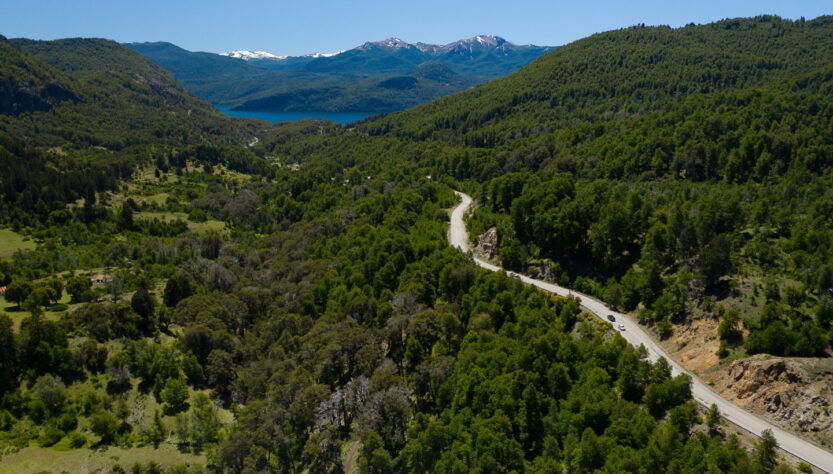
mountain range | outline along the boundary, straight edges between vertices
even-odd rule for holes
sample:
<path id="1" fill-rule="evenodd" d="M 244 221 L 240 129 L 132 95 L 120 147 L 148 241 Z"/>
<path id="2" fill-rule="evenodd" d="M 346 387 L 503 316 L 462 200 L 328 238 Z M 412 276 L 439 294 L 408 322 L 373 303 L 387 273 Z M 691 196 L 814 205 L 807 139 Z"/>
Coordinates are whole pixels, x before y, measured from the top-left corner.
<path id="1" fill-rule="evenodd" d="M 283 70 L 299 70 L 345 74 L 402 74 L 425 62 L 435 62 L 450 68 L 459 74 L 487 80 L 509 74 L 522 67 L 545 52 L 550 51 L 552 47 L 528 45 L 517 45 L 498 36 L 479 35 L 474 37 L 457 41 L 444 45 L 407 42 L 398 38 L 389 38 L 381 41 L 367 42 L 350 50 L 331 53 L 313 53 L 301 56 L 282 56 L 263 51 L 232 51 L 220 54 L 229 57 L 242 59 L 263 69 Z"/>
<path id="2" fill-rule="evenodd" d="M 370 112 L 388 112 L 409 107 L 470 88 L 478 84 L 512 73 L 553 48 L 547 46 L 517 45 L 497 36 L 482 35 L 444 45 L 407 42 L 397 38 L 365 43 L 350 50 L 333 53 L 314 53 L 301 56 L 282 56 L 264 51 L 237 50 L 219 54 L 188 51 L 170 43 L 132 43 L 128 45 L 171 72 L 183 85 L 199 97 L 215 104 L 229 105 L 238 110 Z"/>

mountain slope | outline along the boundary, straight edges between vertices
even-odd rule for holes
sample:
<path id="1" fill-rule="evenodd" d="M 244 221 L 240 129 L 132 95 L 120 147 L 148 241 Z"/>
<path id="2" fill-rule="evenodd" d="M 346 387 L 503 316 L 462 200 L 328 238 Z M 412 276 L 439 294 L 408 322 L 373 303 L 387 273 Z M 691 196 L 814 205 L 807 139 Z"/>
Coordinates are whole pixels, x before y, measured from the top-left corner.
<path id="1" fill-rule="evenodd" d="M 220 146 L 246 144 L 258 135 L 263 136 L 272 125 L 263 122 L 229 118 L 181 87 L 170 74 L 138 53 L 113 41 L 94 39 L 71 39 L 55 41 L 35 41 L 20 39 L 0 43 L 0 104 L 4 105 L 0 111 L 0 198 L 6 207 L 1 218 L 8 219 L 16 212 L 37 212 L 47 214 L 52 210 L 62 209 L 70 202 L 82 197 L 94 200 L 96 192 L 110 189 L 131 176 L 135 169 L 153 160 L 164 163 L 176 154 L 177 147 L 200 145 Z"/>
<path id="2" fill-rule="evenodd" d="M 235 106 L 238 110 L 329 111 L 390 112 L 423 103 L 432 99 L 464 90 L 474 85 L 516 70 L 551 48 L 531 46 L 518 46 L 499 38 L 481 36 L 444 46 L 408 43 L 394 38 L 378 42 L 368 42 L 356 48 L 336 54 L 319 54 L 296 57 L 275 57 L 247 52 L 234 52 L 221 55 L 189 52 L 168 43 L 132 43 L 128 45 L 168 70 L 191 91 L 205 100 Z M 454 74 L 443 80 L 435 80 L 428 77 L 400 79 L 425 64 L 440 65 Z M 396 82 L 409 83 L 409 87 L 388 87 Z"/>
<path id="3" fill-rule="evenodd" d="M 369 112 L 383 112 L 419 105 L 440 96 L 449 95 L 475 85 L 474 80 L 460 76 L 439 63 L 423 63 L 410 71 L 401 75 L 387 76 L 383 78 L 372 77 L 354 82 L 327 87 L 302 89 L 279 93 L 265 92 L 236 106 L 234 110 L 250 110 L 267 111 L 274 110 L 297 111 L 334 111 L 343 112 L 359 110 Z"/>
<path id="4" fill-rule="evenodd" d="M 284 93 L 313 85 L 319 88 L 340 85 L 350 79 L 340 76 L 330 76 L 301 71 L 277 71 L 260 68 L 238 58 L 210 53 L 188 51 L 169 43 L 159 42 L 157 43 L 131 43 L 127 45 L 161 66 L 171 73 L 190 91 L 199 97 L 212 103 L 229 104 L 238 104 L 264 95 Z"/>
<path id="5" fill-rule="evenodd" d="M 454 124 L 455 136 L 476 127 L 482 130 L 487 123 L 498 131 L 514 127 L 504 126 L 518 119 L 525 126 L 543 123 L 555 124 L 570 117 L 593 118 L 606 114 L 632 114 L 652 110 L 690 95 L 705 94 L 765 84 L 775 84 L 786 90 L 804 90 L 817 93 L 830 91 L 829 76 L 823 68 L 831 62 L 826 52 L 833 44 L 829 35 L 831 17 L 823 17 L 804 23 L 785 22 L 776 18 L 764 16 L 753 20 L 727 20 L 707 25 L 671 29 L 666 27 L 632 28 L 602 33 L 577 41 L 545 55 L 513 75 L 479 87 L 470 92 L 439 100 L 418 108 L 397 114 L 381 124 L 424 136 L 439 123 Z"/>
<path id="6" fill-rule="evenodd" d="M 71 80 L 61 75 L 40 63 L 26 60 L 25 54 L 10 45 L 5 37 L 0 36 L 0 64 L 5 65 L 0 72 L 0 115 L 18 115 L 22 113 L 34 111 L 46 111 L 66 100 L 77 101 L 76 93 L 70 89 Z"/>
<path id="7" fill-rule="evenodd" d="M 16 39 L 1 47 L 19 50 L 8 54 L 18 55 L 28 67 L 48 71 L 47 75 L 60 83 L 61 78 L 70 78 L 71 88 L 77 100 L 65 102 L 47 111 L 5 120 L 0 125 L 10 135 L 20 137 L 30 134 L 36 126 L 39 131 L 35 139 L 45 144 L 82 148 L 93 145 L 116 149 L 135 144 L 154 142 L 161 139 L 174 144 L 211 142 L 222 143 L 249 138 L 258 125 L 245 121 L 232 121 L 208 104 L 198 99 L 181 87 L 169 73 L 133 50 L 113 41 L 94 39 L 72 39 L 53 41 L 37 41 Z"/>

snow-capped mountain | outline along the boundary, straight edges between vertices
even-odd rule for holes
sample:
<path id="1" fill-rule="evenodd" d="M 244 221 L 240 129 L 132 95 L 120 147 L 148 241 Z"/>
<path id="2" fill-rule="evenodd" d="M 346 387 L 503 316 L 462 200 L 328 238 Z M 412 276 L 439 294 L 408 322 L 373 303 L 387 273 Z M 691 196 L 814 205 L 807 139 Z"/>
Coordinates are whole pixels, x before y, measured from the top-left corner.
<path id="1" fill-rule="evenodd" d="M 474 37 L 457 41 L 443 46 L 440 49 L 444 51 L 463 48 L 468 50 L 477 49 L 491 49 L 498 48 L 505 45 L 510 46 L 516 46 L 513 44 L 500 37 L 489 35 L 479 35 Z"/>
<path id="2" fill-rule="evenodd" d="M 221 56 L 242 59 L 246 61 L 259 60 L 284 60 L 291 57 L 284 55 L 277 55 L 264 51 L 233 50 L 228 52 L 220 53 Z M 325 53 L 315 52 L 301 56 L 301 57 L 314 59 L 321 58 L 327 58 L 335 56 L 344 52 L 344 50 L 331 53 Z"/>
<path id="3" fill-rule="evenodd" d="M 235 51 L 220 53 L 221 56 L 226 56 L 245 60 L 260 59 L 274 59 L 279 60 L 286 59 L 288 56 L 280 56 L 264 51 L 235 50 Z"/>
<path id="4" fill-rule="evenodd" d="M 367 42 L 354 49 L 365 50 L 376 48 L 405 49 L 415 48 L 425 53 L 433 54 L 464 49 L 471 51 L 476 50 L 483 50 L 496 49 L 503 46 L 510 47 L 516 47 L 516 45 L 500 37 L 491 35 L 478 35 L 471 38 L 459 40 L 445 45 L 431 44 L 419 42 L 415 43 L 410 43 L 401 39 L 393 37 L 381 41 Z"/>

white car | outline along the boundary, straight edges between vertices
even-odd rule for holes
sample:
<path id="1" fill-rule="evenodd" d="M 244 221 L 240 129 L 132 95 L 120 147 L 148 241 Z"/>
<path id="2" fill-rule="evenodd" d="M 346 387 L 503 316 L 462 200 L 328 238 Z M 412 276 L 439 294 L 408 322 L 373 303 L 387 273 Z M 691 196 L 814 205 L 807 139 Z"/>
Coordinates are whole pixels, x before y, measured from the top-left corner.
<path id="1" fill-rule="evenodd" d="M 619 323 L 618 328 L 620 331 L 625 331 L 625 328 L 624 324 L 620 324 Z"/>

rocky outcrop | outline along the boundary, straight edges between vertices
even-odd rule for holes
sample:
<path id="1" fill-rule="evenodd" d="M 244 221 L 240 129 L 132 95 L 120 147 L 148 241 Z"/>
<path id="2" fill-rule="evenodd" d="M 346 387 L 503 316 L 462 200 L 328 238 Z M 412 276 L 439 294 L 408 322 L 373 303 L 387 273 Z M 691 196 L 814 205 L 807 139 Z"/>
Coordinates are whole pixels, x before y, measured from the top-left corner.
<path id="1" fill-rule="evenodd" d="M 735 399 L 737 403 L 757 413 L 765 414 L 772 420 L 791 430 L 815 433 L 825 438 L 833 435 L 833 415 L 830 408 L 833 403 L 833 397 L 829 389 L 831 375 L 812 378 L 796 361 L 778 358 L 764 359 L 759 356 L 733 362 L 726 371 L 725 375 L 717 378 L 715 386 L 721 393 Z"/>
<path id="2" fill-rule="evenodd" d="M 492 227 L 479 237 L 478 242 L 474 249 L 476 254 L 481 257 L 488 260 L 497 260 L 499 255 L 498 239 L 495 227 Z"/>
<path id="3" fill-rule="evenodd" d="M 184 102 L 183 98 L 172 88 L 168 82 L 151 72 L 144 74 L 135 73 L 134 77 L 134 81 L 140 84 L 147 85 L 157 94 L 170 98 L 175 98 L 179 99 L 179 102 Z"/>

